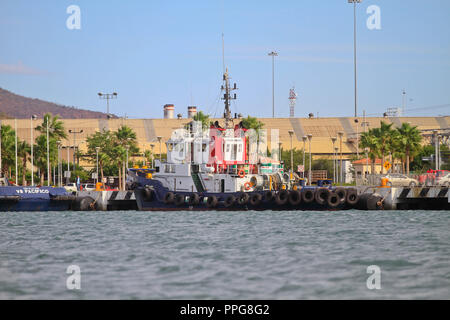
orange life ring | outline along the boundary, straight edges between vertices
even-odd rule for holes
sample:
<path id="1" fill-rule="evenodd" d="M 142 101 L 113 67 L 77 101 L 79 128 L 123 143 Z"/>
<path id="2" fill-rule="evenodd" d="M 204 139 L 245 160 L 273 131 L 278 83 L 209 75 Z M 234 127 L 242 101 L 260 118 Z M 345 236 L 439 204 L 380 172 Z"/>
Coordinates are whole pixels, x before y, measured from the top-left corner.
<path id="1" fill-rule="evenodd" d="M 245 170 L 244 169 L 240 169 L 238 173 L 238 175 L 240 178 L 244 178 L 245 176 Z"/>
<path id="2" fill-rule="evenodd" d="M 244 189 L 246 190 L 250 190 L 250 189 L 252 185 L 250 182 L 246 182 L 244 185 Z"/>

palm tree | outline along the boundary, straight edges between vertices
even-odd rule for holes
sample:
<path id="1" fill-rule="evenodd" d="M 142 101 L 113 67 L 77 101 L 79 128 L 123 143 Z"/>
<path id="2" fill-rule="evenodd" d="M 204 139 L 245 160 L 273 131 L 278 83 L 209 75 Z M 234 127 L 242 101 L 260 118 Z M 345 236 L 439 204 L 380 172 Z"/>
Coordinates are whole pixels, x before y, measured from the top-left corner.
<path id="1" fill-rule="evenodd" d="M 379 148 L 378 139 L 374 133 L 375 129 L 371 129 L 367 132 L 365 132 L 361 134 L 360 139 L 360 148 L 364 149 L 366 148 L 369 150 L 368 155 L 371 160 L 371 170 L 372 174 L 375 174 L 375 162 L 376 160 L 379 156 L 380 152 Z"/>
<path id="2" fill-rule="evenodd" d="M 254 130 L 254 132 L 256 136 L 257 147 L 256 148 L 256 155 L 259 155 L 259 148 L 260 142 L 264 141 L 264 134 L 262 130 L 264 125 L 264 124 L 255 117 L 248 116 L 248 117 L 243 119 L 241 123 L 242 123 L 242 127 L 243 127 L 248 130 Z M 249 145 L 248 143 L 249 147 L 246 151 L 250 152 L 250 143 Z"/>
<path id="3" fill-rule="evenodd" d="M 36 127 L 36 130 L 40 132 L 42 134 L 46 134 L 47 132 L 47 123 L 48 121 L 49 134 L 49 138 L 54 139 L 60 140 L 65 139 L 67 138 L 67 134 L 65 130 L 63 122 L 59 120 L 59 116 L 58 115 L 52 116 L 52 114 L 47 112 L 44 116 L 42 124 Z"/>
<path id="4" fill-rule="evenodd" d="M 406 174 L 410 174 L 409 173 L 410 162 L 412 161 L 411 156 L 419 152 L 421 145 L 422 137 L 419 131 L 416 126 L 412 126 L 408 123 L 402 123 L 401 127 L 397 129 L 398 133 L 398 142 L 399 148 L 405 152 L 406 160 Z"/>
<path id="5" fill-rule="evenodd" d="M 117 162 L 119 167 L 119 181 L 121 176 L 120 168 L 122 164 L 122 173 L 124 177 L 126 174 L 126 168 L 125 164 L 126 160 L 126 150 L 128 147 L 128 154 L 131 155 L 135 153 L 139 152 L 139 148 L 137 147 L 136 134 L 130 127 L 126 126 L 121 126 L 115 133 L 115 138 L 116 146 L 113 150 L 113 154 L 115 154 L 115 158 Z"/>
<path id="6" fill-rule="evenodd" d="M 2 162 L 2 168 L 0 168 L 0 172 L 9 172 L 10 167 L 14 166 L 15 160 L 15 132 L 10 125 L 1 125 L 1 140 Z"/>
<path id="7" fill-rule="evenodd" d="M 209 126 L 210 128 L 211 122 L 209 118 L 209 115 L 204 114 L 202 111 L 199 111 L 195 116 L 194 114 L 193 120 L 195 121 L 199 121 L 203 124 L 202 125 L 203 130 L 207 129 Z"/>
<path id="8" fill-rule="evenodd" d="M 88 153 L 90 156 L 91 162 L 96 163 L 97 148 L 99 148 L 98 153 L 98 162 L 101 179 L 103 182 L 104 174 L 104 170 L 105 164 L 111 162 L 112 151 L 114 146 L 114 137 L 109 130 L 102 130 L 104 131 L 94 133 L 93 135 L 88 136 L 86 140 L 88 148 Z"/>
<path id="9" fill-rule="evenodd" d="M 23 174 L 22 175 L 22 185 L 24 186 L 27 184 L 26 179 L 26 173 L 27 171 L 26 166 L 29 159 L 28 156 L 31 152 L 31 146 L 25 141 L 20 141 L 18 144 L 18 157 L 22 159 Z"/>

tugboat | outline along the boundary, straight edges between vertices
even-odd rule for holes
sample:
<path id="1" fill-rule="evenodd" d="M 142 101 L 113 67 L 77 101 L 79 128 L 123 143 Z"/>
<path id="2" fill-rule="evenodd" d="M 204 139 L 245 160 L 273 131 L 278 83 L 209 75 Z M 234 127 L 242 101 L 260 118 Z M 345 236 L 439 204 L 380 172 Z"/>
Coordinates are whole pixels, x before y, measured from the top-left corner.
<path id="1" fill-rule="evenodd" d="M 167 150 L 167 158 L 166 162 L 155 160 L 155 169 L 138 168 L 128 169 L 127 184 L 128 189 L 135 190 L 136 199 L 139 210 L 161 211 L 175 210 L 290 210 L 342 209 L 354 207 L 358 201 L 357 189 L 350 188 L 335 188 L 330 185 L 324 187 L 306 186 L 306 181 L 293 172 L 285 172 L 281 163 L 275 159 L 259 157 L 249 150 L 250 143 L 247 130 L 241 122 L 235 125 L 231 116 L 230 100 L 236 99 L 236 95 L 231 96 L 231 91 L 237 89 L 235 83 L 233 88 L 230 87 L 228 72 L 226 69 L 223 76 L 223 84 L 221 88 L 225 92 L 223 98 L 225 106 L 224 117 L 224 128 L 217 121 L 206 130 L 202 128 L 202 122 L 193 121 L 184 128 L 175 130 L 170 139 L 166 142 Z"/>
<path id="2" fill-rule="evenodd" d="M 24 186 L 15 186 L 5 177 L 0 177 L 0 211 L 62 211 L 69 210 L 73 201 L 75 200 L 75 196 L 68 193 L 64 188 Z"/>

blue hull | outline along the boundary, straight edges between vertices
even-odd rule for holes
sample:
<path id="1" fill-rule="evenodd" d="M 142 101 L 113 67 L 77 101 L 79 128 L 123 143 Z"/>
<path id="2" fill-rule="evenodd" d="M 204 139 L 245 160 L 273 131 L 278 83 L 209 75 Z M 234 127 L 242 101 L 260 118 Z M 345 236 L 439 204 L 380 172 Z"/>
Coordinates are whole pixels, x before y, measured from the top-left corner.
<path id="1" fill-rule="evenodd" d="M 72 201 L 69 197 L 72 196 L 63 188 L 41 187 L 28 187 L 7 186 L 3 187 L 0 187 L 0 212 L 13 211 L 63 211 L 70 210 Z"/>

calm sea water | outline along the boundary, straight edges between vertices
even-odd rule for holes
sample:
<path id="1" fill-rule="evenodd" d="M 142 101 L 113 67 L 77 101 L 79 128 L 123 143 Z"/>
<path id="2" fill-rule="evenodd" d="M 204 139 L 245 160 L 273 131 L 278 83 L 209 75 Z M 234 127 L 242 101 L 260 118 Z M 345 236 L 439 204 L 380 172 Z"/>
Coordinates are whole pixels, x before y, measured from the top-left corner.
<path id="1" fill-rule="evenodd" d="M 0 213 L 0 299 L 7 299 L 389 299 L 450 299 L 450 212 L 414 211 L 370 212 L 358 211 L 325 212 L 88 212 Z M 68 290 L 66 286 L 68 265 L 78 265 L 81 270 L 81 290 Z M 366 285 L 368 265 L 378 265 L 381 270 L 381 290 L 369 290 Z"/>

